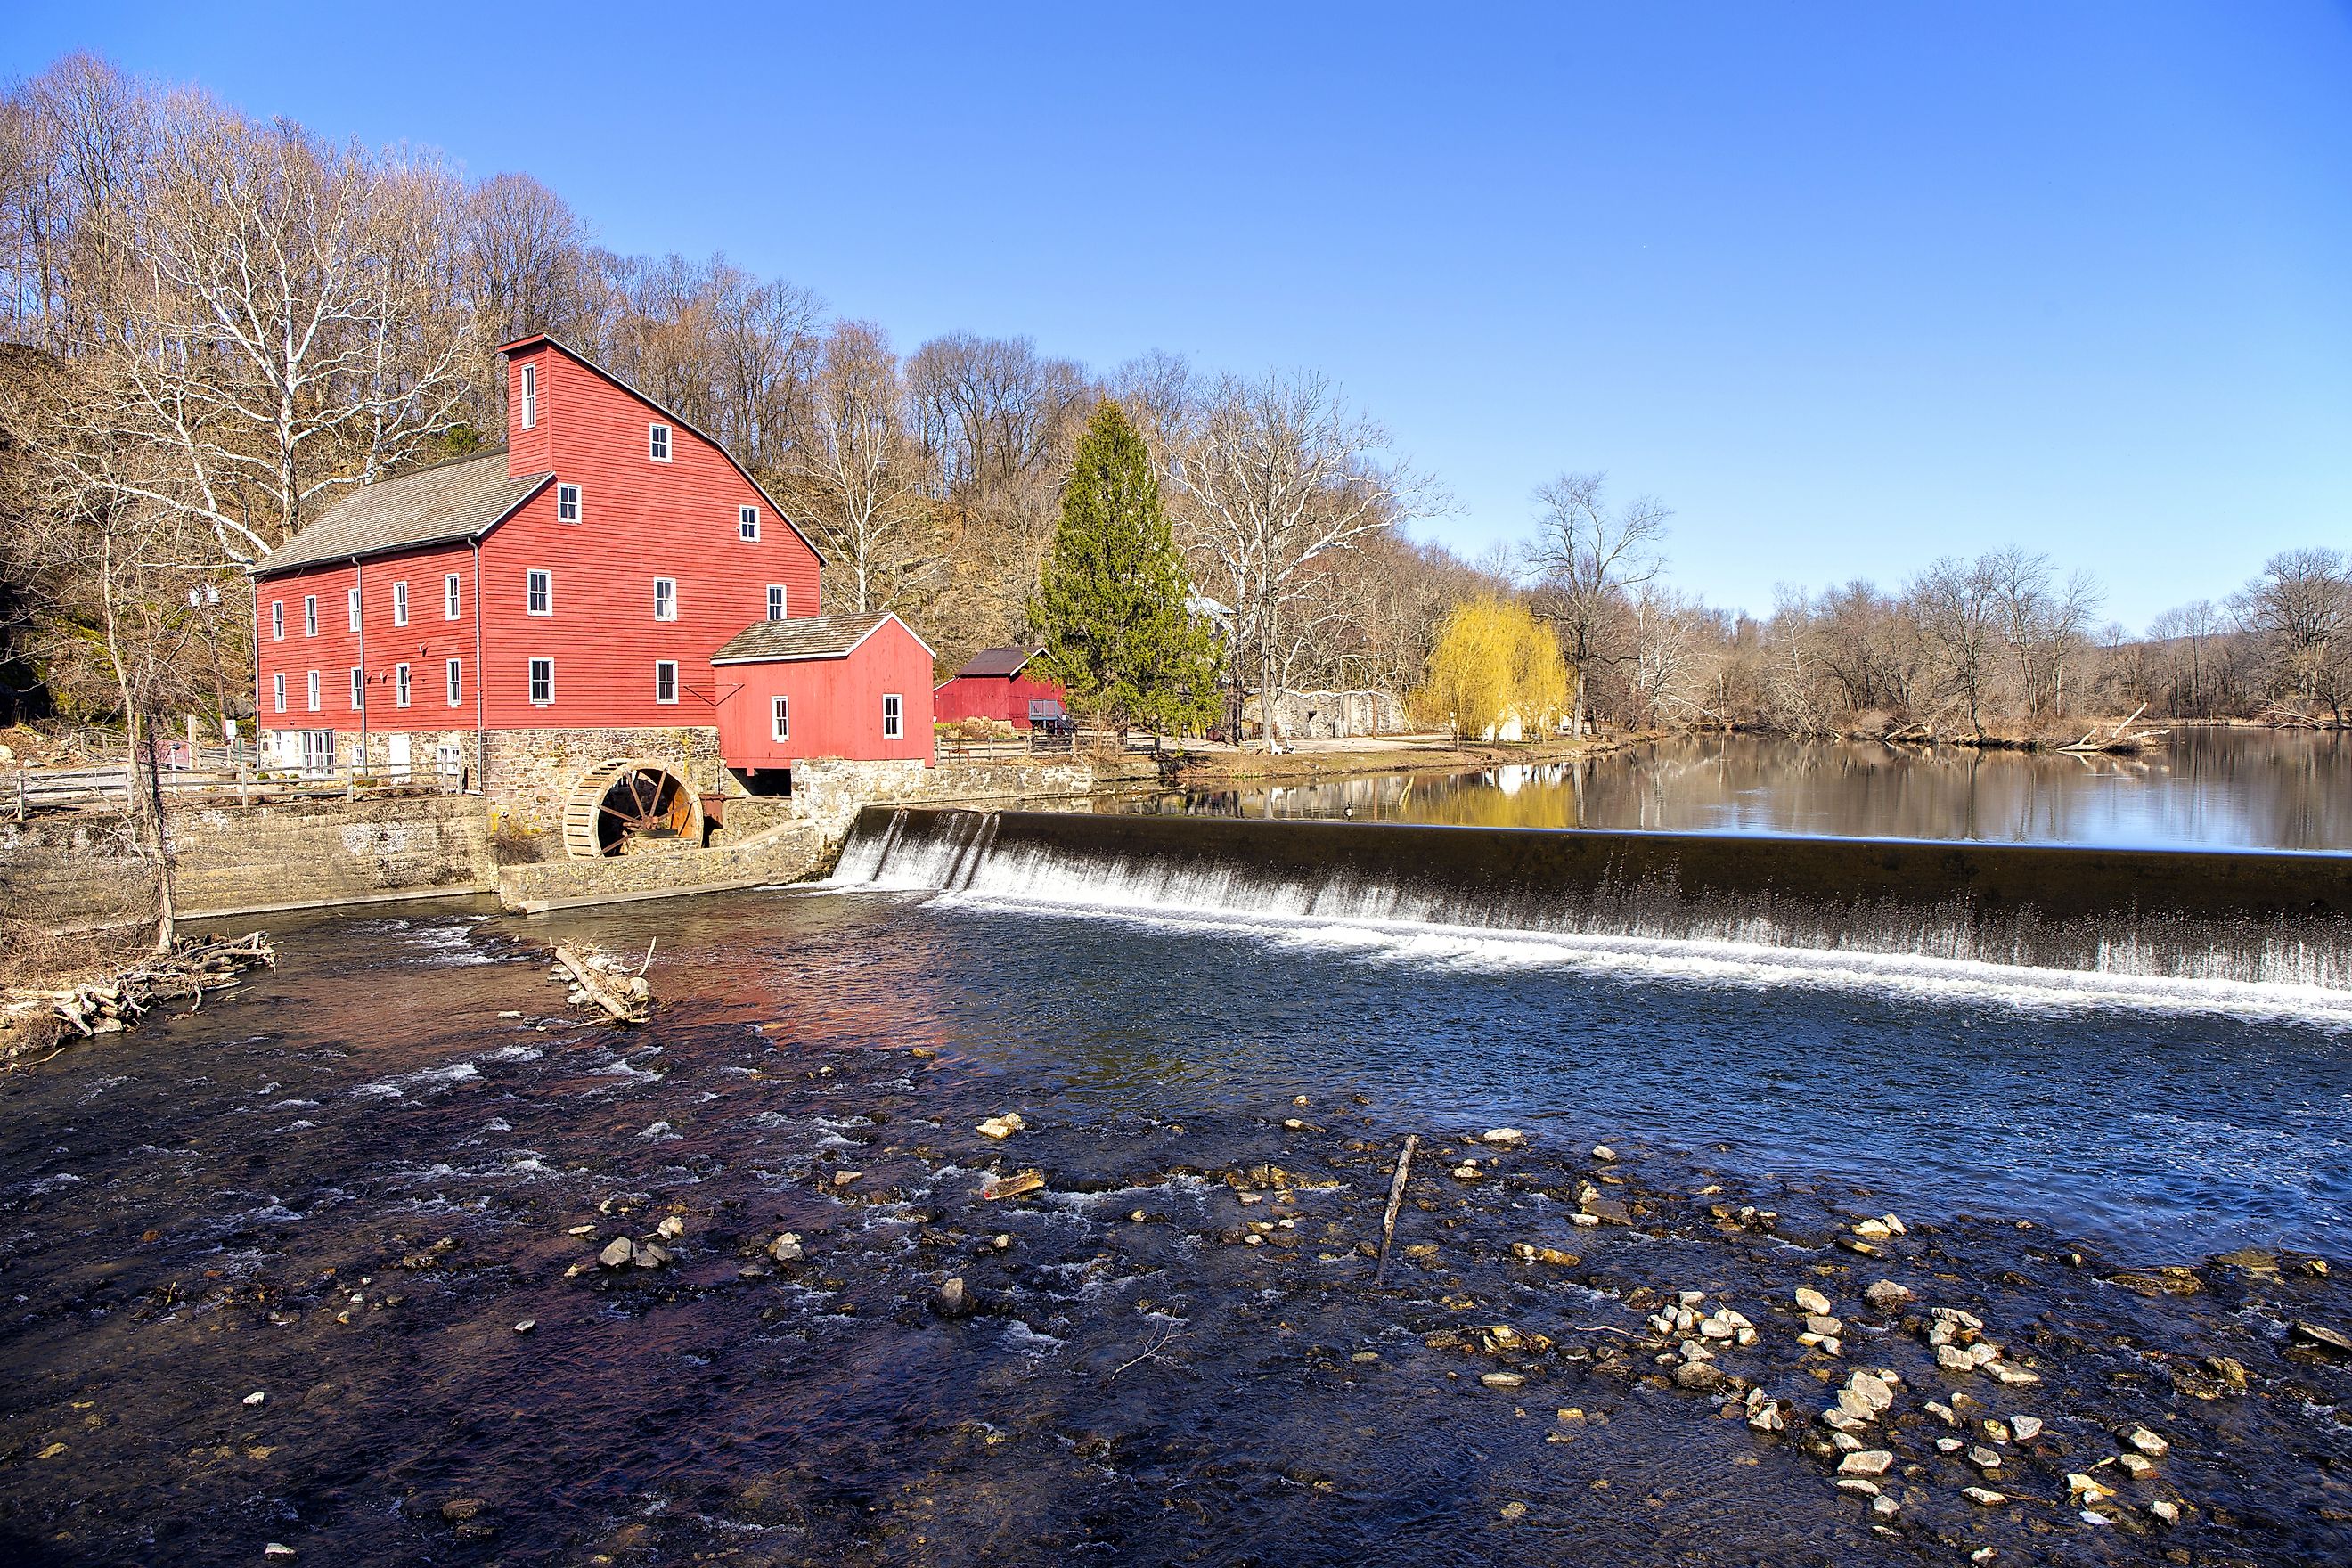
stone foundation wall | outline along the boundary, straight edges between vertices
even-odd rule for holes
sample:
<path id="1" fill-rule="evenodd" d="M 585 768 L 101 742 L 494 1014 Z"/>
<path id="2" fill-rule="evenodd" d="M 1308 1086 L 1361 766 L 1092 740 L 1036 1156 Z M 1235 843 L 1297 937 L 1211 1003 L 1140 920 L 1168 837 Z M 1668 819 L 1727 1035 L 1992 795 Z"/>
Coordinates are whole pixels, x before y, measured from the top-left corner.
<path id="1" fill-rule="evenodd" d="M 657 761 L 677 771 L 698 793 L 719 794 L 727 781 L 715 727 L 682 726 L 664 729 L 633 728 L 494 731 L 488 732 L 487 785 L 495 824 L 510 831 L 534 835 L 560 831 L 563 810 L 581 778 L 601 764 L 626 758 Z"/>
<path id="2" fill-rule="evenodd" d="M 244 806 L 173 806 L 170 826 L 177 863 L 180 910 L 190 918 L 306 905 L 485 890 L 494 883 L 488 829 L 478 798 L 438 795 L 372 799 L 288 801 Z M 142 919 L 152 910 L 149 867 L 134 854 L 120 817 L 77 812 L 36 816 L 24 824 L 0 822 L 0 895 L 11 914 L 46 927 L 71 927 Z"/>
<path id="3" fill-rule="evenodd" d="M 796 881 L 817 873 L 830 861 L 831 845 L 814 827 L 802 826 L 750 847 L 729 847 L 590 859 L 562 859 L 506 867 L 498 873 L 498 891 L 501 906 L 519 912 L 535 912 L 569 904 L 622 900 Z"/>

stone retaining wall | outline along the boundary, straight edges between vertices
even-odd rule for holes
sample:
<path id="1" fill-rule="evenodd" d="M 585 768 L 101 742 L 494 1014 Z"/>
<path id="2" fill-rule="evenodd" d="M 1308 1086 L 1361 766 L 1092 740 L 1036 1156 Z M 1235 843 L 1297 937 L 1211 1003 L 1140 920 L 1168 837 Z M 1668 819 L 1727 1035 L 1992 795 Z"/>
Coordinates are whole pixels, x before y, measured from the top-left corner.
<path id="1" fill-rule="evenodd" d="M 243 806 L 174 806 L 170 826 L 177 860 L 180 910 L 190 918 L 390 897 L 483 891 L 494 879 L 488 831 L 478 798 L 434 795 L 371 799 L 286 801 Z M 76 811 L 35 816 L 26 823 L 0 823 L 0 896 L 11 915 L 47 927 L 75 927 L 142 919 L 152 910 L 148 867 L 133 854 L 121 817 Z"/>
<path id="2" fill-rule="evenodd" d="M 801 826 L 748 847 L 680 850 L 596 859 L 560 859 L 503 868 L 497 875 L 499 903 L 509 910 L 530 913 L 576 903 L 615 901 L 800 880 L 821 870 L 833 847 L 814 827 Z"/>

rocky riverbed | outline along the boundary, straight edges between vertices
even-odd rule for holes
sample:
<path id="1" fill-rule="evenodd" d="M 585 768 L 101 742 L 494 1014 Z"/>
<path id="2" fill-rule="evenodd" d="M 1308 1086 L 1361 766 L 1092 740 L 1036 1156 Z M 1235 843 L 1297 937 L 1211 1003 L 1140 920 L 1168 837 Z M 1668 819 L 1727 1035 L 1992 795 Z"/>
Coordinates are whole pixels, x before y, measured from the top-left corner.
<path id="1" fill-rule="evenodd" d="M 233 1005 L 152 1028 L 152 1048 L 84 1047 L 8 1086 L 0 1229 L 0 1548 L 18 1562 L 597 1563 L 2307 1563 L 2352 1558 L 2352 1308 L 2331 1258 L 2264 1247 L 2156 1266 L 2043 1223 L 1920 1206 L 1820 1173 L 1768 1178 L 1643 1126 L 1591 1135 L 1469 1120 L 1330 1080 L 1181 1096 L 1075 1093 L 1070 1064 L 1013 1075 L 933 1013 L 886 1008 L 826 956 L 842 931 L 825 920 L 752 952 L 682 933 L 654 1024 L 625 1032 L 554 1016 L 537 949 L 456 921 L 320 928 Z M 1420 1137 L 1379 1287 L 1383 1211 L 1405 1134 Z"/>

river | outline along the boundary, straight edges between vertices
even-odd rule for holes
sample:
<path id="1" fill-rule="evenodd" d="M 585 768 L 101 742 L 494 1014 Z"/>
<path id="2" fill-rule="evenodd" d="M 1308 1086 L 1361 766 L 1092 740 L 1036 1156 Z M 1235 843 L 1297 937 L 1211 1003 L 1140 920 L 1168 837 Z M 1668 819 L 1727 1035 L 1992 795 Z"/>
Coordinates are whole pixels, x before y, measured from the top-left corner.
<path id="1" fill-rule="evenodd" d="M 0 1085 L 0 1555 L 25 1563 L 255 1563 L 274 1541 L 309 1563 L 2303 1563 L 2352 1557 L 2352 1369 L 2295 1342 L 2292 1322 L 2347 1325 L 2344 1238 L 2352 1233 L 2352 1055 L 2345 1016 L 2294 992 L 2091 989 L 2021 970 L 1802 966 L 1722 943 L 1632 952 L 1545 935 L 1298 918 L 901 878 L 869 840 L 833 883 L 513 920 L 460 905 L 275 921 L 285 964 L 188 1015 L 82 1048 Z M 562 938 L 641 955 L 656 938 L 654 1023 L 625 1032 L 568 1016 L 544 955 Z M 1843 1487 L 1822 1406 L 1859 1366 L 1895 1373 L 1896 1405 L 1853 1443 L 1894 1466 L 1867 1489 Z M 1755 1323 L 1695 1373 L 1653 1326 L 1686 1289 Z M 1931 1305 L 1971 1312 L 2018 1384 L 1938 1367 Z M 1384 1282 L 1373 1285 L 1382 1202 L 1406 1133 L 1422 1139 Z M 2143 1478 L 2120 1467 L 2116 1433 L 2142 1423 L 2168 1446 Z M 1831 1300 L 1838 1349 L 1806 1343 L 1799 1286 Z M 616 1237 L 667 1248 L 667 1268 L 600 1267 Z M 933 1310 L 951 1276 L 978 1300 L 970 1318 Z M 997 1200 L 992 1183 L 1027 1169 L 1043 1190 Z M 1027 1125 L 1001 1143 L 976 1129 L 1009 1110 Z M 1855 1225 L 1892 1212 L 1901 1234 L 1858 1241 Z M 1918 1300 L 1883 1307 L 1863 1291 L 1885 1279 Z M 2067 1497 L 2082 1472 L 2115 1495 Z M 1750 1424 L 1768 1396 L 1786 1429 Z"/>
<path id="2" fill-rule="evenodd" d="M 1391 773 L 1294 784 L 1135 796 L 1132 809 L 1280 816 L 1334 816 L 1486 826 L 1643 829 L 2169 847 L 2352 851 L 2352 746 L 2342 733 L 2201 727 L 2182 729 L 2137 755 L 2033 753 L 1967 748 L 1898 748 L 1873 742 L 1808 742 L 1753 735 L 1703 735 L 1654 742 L 1579 763 L 1513 764 L 1460 773 Z"/>

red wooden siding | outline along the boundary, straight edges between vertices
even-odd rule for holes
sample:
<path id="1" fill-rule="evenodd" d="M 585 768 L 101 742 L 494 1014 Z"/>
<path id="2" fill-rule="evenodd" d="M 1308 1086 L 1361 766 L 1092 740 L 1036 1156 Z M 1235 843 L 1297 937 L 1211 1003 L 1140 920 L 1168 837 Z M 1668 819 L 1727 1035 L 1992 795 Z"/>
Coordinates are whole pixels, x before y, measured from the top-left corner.
<path id="1" fill-rule="evenodd" d="M 257 582 L 259 655 L 258 721 L 262 729 L 362 729 L 361 715 L 350 703 L 350 668 L 362 665 L 367 673 L 365 728 L 373 732 L 443 731 L 475 728 L 475 596 L 471 550 L 459 544 L 437 546 L 349 563 L 318 566 Z M 347 594 L 355 585 L 362 588 L 365 658 L 361 658 L 362 636 L 350 630 Z M 463 688 L 458 708 L 446 702 L 446 659 L 461 659 Z M 320 598 L 320 634 L 314 638 L 302 635 L 301 603 L 310 594 Z M 445 618 L 444 579 L 451 572 L 460 576 L 460 618 Z M 409 585 L 409 620 L 405 627 L 394 626 L 395 584 Z M 314 714 L 306 706 L 307 673 L 314 668 L 321 673 L 321 705 Z M 411 707 L 397 707 L 396 666 L 411 665 Z M 287 637 L 274 643 L 269 637 L 271 604 L 286 605 Z M 273 708 L 272 676 L 287 676 L 288 705 L 282 715 Z"/>
<path id="2" fill-rule="evenodd" d="M 717 720 L 709 659 L 721 644 L 767 614 L 769 586 L 782 585 L 792 617 L 821 612 L 817 557 L 719 447 L 544 340 L 509 356 L 509 473 L 554 471 L 557 479 L 480 541 L 478 596 L 475 549 L 460 543 L 302 570 L 257 582 L 259 724 L 263 729 L 362 728 L 349 700 L 349 669 L 361 661 L 345 607 L 345 590 L 363 580 L 368 729 L 376 731 L 537 728 L 709 726 Z M 538 568 L 551 574 L 551 614 L 527 614 L 525 574 Z M 520 366 L 538 367 L 538 419 L 532 430 L 520 429 Z M 531 659 L 552 659 L 554 700 L 542 706 L 528 700 Z M 656 701 L 656 663 L 677 663 L 677 701 Z M 443 574 L 462 574 L 461 618 L 443 619 Z M 655 619 L 655 580 L 677 583 L 676 619 Z M 671 426 L 669 462 L 652 460 L 647 434 L 656 421 Z M 463 660 L 462 705 L 447 705 L 445 659 Z M 301 599 L 314 592 L 320 599 L 320 636 L 302 636 Z M 563 485 L 581 486 L 581 521 L 557 521 Z M 409 626 L 393 626 L 393 583 L 410 583 Z M 412 665 L 412 706 L 395 707 L 394 666 Z M 760 539 L 740 538 L 739 509 L 759 508 Z M 288 637 L 269 639 L 270 605 L 287 605 Z M 307 710 L 307 672 L 321 671 L 320 710 Z M 288 676 L 288 711 L 274 710 L 272 676 Z"/>
<path id="3" fill-rule="evenodd" d="M 933 704 L 937 719 L 947 723 L 968 719 L 1003 720 L 1023 730 L 1029 727 L 1028 702 L 1034 699 L 1067 701 L 1065 689 L 1057 682 L 1034 679 L 1024 674 L 1012 677 L 984 676 L 958 676 L 940 686 L 934 694 Z"/>
<path id="4" fill-rule="evenodd" d="M 719 691 L 719 723 L 721 755 L 731 768 L 793 768 L 805 759 L 833 757 L 862 761 L 933 759 L 930 652 L 896 618 L 884 622 L 846 657 L 705 666 Z M 895 742 L 883 736 L 883 697 L 887 693 L 902 697 L 903 734 Z M 772 733 L 772 700 L 779 695 L 790 700 L 790 737 L 779 742 Z"/>

